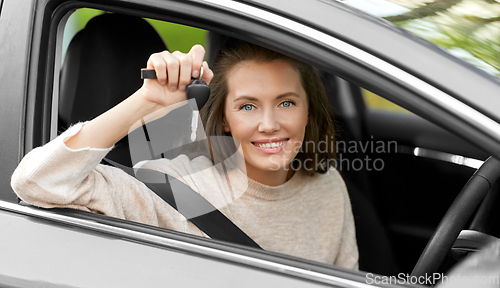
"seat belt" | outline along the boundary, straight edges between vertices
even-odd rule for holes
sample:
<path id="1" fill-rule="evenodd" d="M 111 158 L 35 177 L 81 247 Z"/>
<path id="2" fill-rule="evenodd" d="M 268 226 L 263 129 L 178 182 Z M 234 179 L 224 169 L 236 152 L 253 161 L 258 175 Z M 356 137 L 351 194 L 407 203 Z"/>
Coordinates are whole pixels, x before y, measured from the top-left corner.
<path id="1" fill-rule="evenodd" d="M 169 182 L 169 175 L 157 171 L 139 168 L 137 169 L 125 166 L 111 160 L 104 158 L 103 160 L 120 169 L 142 182 L 151 190 L 182 215 L 212 239 L 215 239 L 240 244 L 252 247 L 262 249 L 259 245 L 200 194 L 192 190 L 189 186 L 174 178 L 170 179 L 173 183 Z M 197 108 L 193 110 L 191 129 L 191 141 L 195 141 L 198 118 L 198 112 L 208 100 L 210 92 L 209 86 L 202 80 L 203 72 L 203 67 L 202 67 L 198 78 L 193 80 L 186 88 L 186 99 L 195 99 Z M 155 70 L 141 69 L 141 79 L 157 79 Z M 143 128 L 152 159 L 155 157 L 149 140 L 149 136 L 144 121 Z M 182 191 L 174 196 L 174 192 L 171 184 L 174 184 Z M 208 212 L 198 215 L 200 211 L 208 211 Z M 150 178 L 156 181 L 147 181 Z"/>
<path id="2" fill-rule="evenodd" d="M 173 180 L 184 186 L 182 193 L 178 193 L 174 196 L 169 179 L 167 174 L 153 170 L 128 167 L 106 158 L 102 159 L 113 166 L 119 168 L 133 177 L 142 182 L 162 199 L 212 239 L 215 239 L 248 246 L 250 247 L 262 249 L 259 245 L 222 213 L 201 195 L 193 190 L 187 185 L 178 180 Z M 164 177 L 165 182 L 161 183 L 149 183 L 146 181 L 141 181 L 148 178 L 160 179 L 157 177 Z M 198 211 L 195 209 L 203 209 L 200 211 L 211 211 L 195 217 L 190 216 Z M 182 209 L 178 209 L 177 202 L 183 202 Z M 191 209 L 185 209 L 185 207 L 191 207 Z"/>

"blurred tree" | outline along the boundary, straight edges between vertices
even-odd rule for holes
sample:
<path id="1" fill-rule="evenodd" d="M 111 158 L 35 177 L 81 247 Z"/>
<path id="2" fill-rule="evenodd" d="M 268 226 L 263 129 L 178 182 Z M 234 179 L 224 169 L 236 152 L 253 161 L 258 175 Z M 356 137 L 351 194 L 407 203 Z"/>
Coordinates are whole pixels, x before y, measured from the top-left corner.
<path id="1" fill-rule="evenodd" d="M 437 0 L 425 2 L 421 0 L 388 0 L 411 10 L 399 15 L 392 15 L 384 18 L 407 30 L 444 48 L 452 54 L 500 78 L 500 0 Z"/>
<path id="2" fill-rule="evenodd" d="M 420 7 L 410 10 L 410 11 L 400 15 L 386 17 L 385 19 L 392 22 L 398 22 L 424 18 L 424 17 L 437 15 L 438 11 L 439 12 L 445 11 L 456 4 L 463 0 L 442 0 L 428 3 L 427 3 Z"/>

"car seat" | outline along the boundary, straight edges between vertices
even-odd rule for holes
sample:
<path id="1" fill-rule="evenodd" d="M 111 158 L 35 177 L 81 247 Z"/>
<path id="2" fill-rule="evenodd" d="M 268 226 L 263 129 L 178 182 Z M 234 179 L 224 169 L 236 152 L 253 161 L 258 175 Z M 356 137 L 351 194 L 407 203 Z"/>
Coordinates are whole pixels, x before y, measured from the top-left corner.
<path id="1" fill-rule="evenodd" d="M 150 55 L 167 49 L 166 45 L 152 26 L 145 20 L 137 17 L 107 13 L 95 17 L 88 22 L 84 29 L 78 32 L 70 43 L 62 67 L 60 75 L 59 116 L 58 129 L 61 133 L 71 125 L 80 122 L 90 120 L 111 108 L 135 92 L 142 84 L 140 73 L 141 68 L 145 68 Z M 132 163 L 129 151 L 127 137 L 124 137 L 106 157 L 111 160 L 130 167 Z"/>
<path id="2" fill-rule="evenodd" d="M 390 240 L 385 227 L 373 202 L 370 177 L 365 170 L 351 171 L 339 167 L 339 171 L 343 178 L 349 193 L 355 224 L 359 254 L 359 269 L 384 275 L 396 275 L 399 271 Z M 354 140 L 364 144 L 367 139 L 368 131 L 365 125 L 364 112 L 366 107 L 361 94 L 360 88 L 341 79 L 329 73 L 322 73 L 328 99 L 333 108 L 338 107 L 344 109 L 335 109 L 334 117 L 337 128 L 337 137 L 346 143 Z M 337 151 L 337 153 L 343 153 L 343 157 L 353 159 L 364 159 L 365 154 L 360 153 L 345 153 L 348 151 Z M 350 94 L 339 95 L 344 92 L 340 85 L 349 85 Z M 354 109 L 356 112 L 345 113 L 350 109 Z M 346 110 L 346 105 L 354 106 Z M 351 104 L 341 103 L 346 100 Z M 351 97 L 348 100 L 342 97 Z"/>

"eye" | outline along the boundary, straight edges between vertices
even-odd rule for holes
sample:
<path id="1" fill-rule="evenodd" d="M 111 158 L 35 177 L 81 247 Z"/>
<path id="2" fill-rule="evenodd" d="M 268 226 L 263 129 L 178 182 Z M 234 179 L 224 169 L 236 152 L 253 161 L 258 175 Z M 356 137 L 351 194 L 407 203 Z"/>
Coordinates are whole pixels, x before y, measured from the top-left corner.
<path id="1" fill-rule="evenodd" d="M 245 104 L 241 106 L 240 106 L 239 110 L 245 109 L 243 110 L 248 111 L 249 111 L 253 110 L 254 106 L 251 104 Z"/>
<path id="2" fill-rule="evenodd" d="M 295 104 L 293 101 L 287 100 L 288 101 L 284 101 L 280 104 L 285 108 L 286 108 L 290 107 Z"/>

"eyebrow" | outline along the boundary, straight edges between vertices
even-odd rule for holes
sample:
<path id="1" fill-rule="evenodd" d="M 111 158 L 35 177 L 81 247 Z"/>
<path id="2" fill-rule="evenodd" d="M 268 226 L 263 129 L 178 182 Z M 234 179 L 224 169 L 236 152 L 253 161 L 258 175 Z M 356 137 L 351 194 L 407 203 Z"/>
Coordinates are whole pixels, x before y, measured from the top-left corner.
<path id="1" fill-rule="evenodd" d="M 235 102 L 242 100 L 257 101 L 259 100 L 255 97 L 244 95 L 242 96 L 237 97 L 234 101 Z M 275 98 L 278 99 L 278 100 L 289 96 L 295 96 L 300 98 L 300 97 L 297 93 L 293 92 L 287 92 L 282 94 L 281 94 Z"/>

